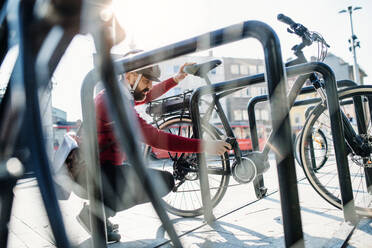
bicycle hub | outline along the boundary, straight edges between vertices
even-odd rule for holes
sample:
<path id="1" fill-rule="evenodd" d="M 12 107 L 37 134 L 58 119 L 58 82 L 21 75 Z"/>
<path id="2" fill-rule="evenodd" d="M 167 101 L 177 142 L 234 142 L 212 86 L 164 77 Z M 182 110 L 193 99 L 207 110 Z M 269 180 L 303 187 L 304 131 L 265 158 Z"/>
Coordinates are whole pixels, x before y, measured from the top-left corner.
<path id="1" fill-rule="evenodd" d="M 257 152 L 253 152 L 242 158 L 240 163 L 239 164 L 236 160 L 234 163 L 232 167 L 232 174 L 235 180 L 240 183 L 248 183 L 252 181 L 259 175 L 261 175 L 268 170 L 270 166 L 269 162 L 265 159 L 261 153 Z"/>

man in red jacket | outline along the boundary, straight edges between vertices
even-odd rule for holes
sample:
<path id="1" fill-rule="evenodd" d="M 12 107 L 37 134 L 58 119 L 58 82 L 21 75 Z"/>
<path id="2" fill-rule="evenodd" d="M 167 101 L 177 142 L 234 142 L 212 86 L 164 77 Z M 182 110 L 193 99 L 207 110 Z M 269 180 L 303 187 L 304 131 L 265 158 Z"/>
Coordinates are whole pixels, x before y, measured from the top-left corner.
<path id="1" fill-rule="evenodd" d="M 106 101 L 106 94 L 104 89 L 95 98 L 96 115 L 97 121 L 98 142 L 100 150 L 100 155 L 99 155 L 102 172 L 104 202 L 106 209 L 106 217 L 114 216 L 118 212 L 139 204 L 150 201 L 143 189 L 141 183 L 135 180 L 136 176 L 132 167 L 125 163 L 125 155 L 122 151 L 114 133 L 113 126 L 115 124 L 109 117 Z M 187 138 L 164 132 L 156 128 L 149 124 L 137 114 L 138 119 L 142 133 L 143 142 L 154 147 L 174 152 L 193 152 L 195 153 L 204 152 L 221 155 L 231 149 L 231 145 L 224 141 L 219 140 L 211 141 L 202 141 L 198 139 Z M 188 75 L 182 69 L 189 64 L 185 63 L 176 75 L 152 87 L 152 81 L 159 81 L 160 73 L 160 69 L 157 65 L 131 72 L 125 74 L 123 82 L 129 89 L 132 94 L 135 105 L 148 103 L 162 95 L 175 86 Z M 164 196 L 170 192 L 174 186 L 174 182 L 173 175 L 169 172 L 151 169 L 150 174 L 164 182 L 165 187 L 160 188 L 161 196 Z M 108 226 L 107 231 L 109 241 L 114 241 L 121 238 L 117 231 L 118 227 L 107 220 Z M 89 225 L 88 221 L 89 217 L 88 207 L 86 204 L 78 217 L 79 222 L 89 230 Z"/>

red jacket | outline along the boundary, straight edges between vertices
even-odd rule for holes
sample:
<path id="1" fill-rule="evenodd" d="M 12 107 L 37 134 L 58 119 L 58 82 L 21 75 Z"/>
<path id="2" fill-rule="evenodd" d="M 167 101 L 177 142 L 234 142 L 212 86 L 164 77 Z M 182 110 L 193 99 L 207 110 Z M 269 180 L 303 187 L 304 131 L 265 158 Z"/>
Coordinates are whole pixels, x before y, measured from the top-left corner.
<path id="1" fill-rule="evenodd" d="M 109 118 L 105 96 L 105 90 L 103 90 L 95 97 L 95 103 L 97 123 L 98 142 L 100 150 L 100 162 L 102 164 L 108 163 L 116 165 L 121 165 L 125 160 L 125 155 L 121 150 L 118 142 L 115 137 L 112 120 Z M 200 152 L 200 140 L 196 139 L 187 138 L 164 132 L 156 128 L 149 124 L 136 113 L 142 132 L 144 138 L 143 142 L 149 145 L 157 148 L 174 152 Z M 136 102 L 135 105 L 138 105 L 150 102 L 154 100 L 165 93 L 177 84 L 172 78 L 171 78 L 154 86 L 150 92 L 147 95 L 145 100 L 140 102 Z"/>

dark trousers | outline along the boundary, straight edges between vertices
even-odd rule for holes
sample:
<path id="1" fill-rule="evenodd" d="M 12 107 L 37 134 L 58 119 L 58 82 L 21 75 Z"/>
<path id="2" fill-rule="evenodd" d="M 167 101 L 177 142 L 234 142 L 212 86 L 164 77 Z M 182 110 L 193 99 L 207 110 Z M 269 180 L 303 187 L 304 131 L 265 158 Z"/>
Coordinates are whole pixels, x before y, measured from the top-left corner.
<path id="1" fill-rule="evenodd" d="M 106 217 L 114 216 L 116 213 L 127 209 L 139 204 L 145 203 L 150 201 L 144 188 L 144 183 L 139 180 L 132 166 L 127 165 L 119 166 L 106 164 L 102 166 L 102 184 L 103 196 L 106 213 Z M 147 169 L 149 174 L 154 180 L 155 184 L 159 191 L 161 197 L 166 195 L 174 188 L 174 181 L 173 176 L 171 173 L 154 169 Z M 87 193 L 84 194 L 75 192 L 79 196 L 87 200 Z M 86 189 L 86 183 L 82 183 L 82 187 Z"/>

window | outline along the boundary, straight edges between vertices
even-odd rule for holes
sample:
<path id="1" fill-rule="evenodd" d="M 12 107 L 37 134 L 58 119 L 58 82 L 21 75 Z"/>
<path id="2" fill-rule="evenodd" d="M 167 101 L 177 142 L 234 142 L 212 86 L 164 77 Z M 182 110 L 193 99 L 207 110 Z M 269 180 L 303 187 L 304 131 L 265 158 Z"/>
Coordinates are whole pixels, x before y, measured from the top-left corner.
<path id="1" fill-rule="evenodd" d="M 247 65 L 240 65 L 240 74 L 247 74 L 248 76 L 249 72 L 249 69 Z"/>
<path id="2" fill-rule="evenodd" d="M 250 93 L 250 89 L 248 87 L 246 90 L 246 96 L 250 97 L 251 96 Z"/>
<path id="3" fill-rule="evenodd" d="M 260 90 L 256 87 L 251 87 L 253 88 L 249 91 L 251 91 L 251 95 L 252 97 L 255 96 L 259 95 L 259 91 L 257 90 Z"/>
<path id="4" fill-rule="evenodd" d="M 261 87 L 260 90 L 260 94 L 263 95 L 267 95 L 267 87 Z"/>
<path id="5" fill-rule="evenodd" d="M 211 69 L 211 74 L 215 75 L 216 73 L 216 69 L 215 67 L 212 71 Z"/>
<path id="6" fill-rule="evenodd" d="M 243 113 L 243 120 L 248 120 L 248 111 L 242 111 Z"/>
<path id="7" fill-rule="evenodd" d="M 261 116 L 262 120 L 268 121 L 269 119 L 269 115 L 268 110 L 263 109 L 262 111 L 261 109 Z"/>
<path id="8" fill-rule="evenodd" d="M 240 110 L 234 110 L 233 114 L 234 112 L 234 120 L 242 120 L 242 111 Z"/>
<path id="9" fill-rule="evenodd" d="M 231 64 L 230 70 L 231 68 L 231 73 L 234 74 L 239 74 L 239 65 L 235 64 L 233 64 L 232 66 Z"/>
<path id="10" fill-rule="evenodd" d="M 256 74 L 257 73 L 257 69 L 256 65 L 251 65 L 250 64 L 249 69 L 250 74 Z"/>

